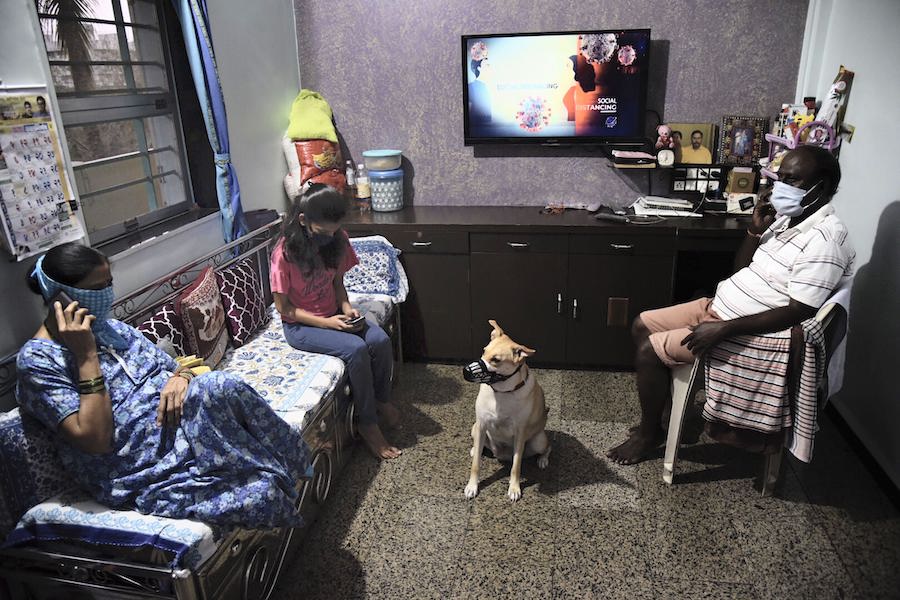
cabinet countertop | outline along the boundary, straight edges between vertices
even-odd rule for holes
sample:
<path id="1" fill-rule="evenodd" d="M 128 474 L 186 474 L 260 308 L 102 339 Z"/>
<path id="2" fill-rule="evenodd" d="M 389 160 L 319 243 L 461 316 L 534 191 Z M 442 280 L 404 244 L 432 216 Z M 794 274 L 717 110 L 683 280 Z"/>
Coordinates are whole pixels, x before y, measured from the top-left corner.
<path id="1" fill-rule="evenodd" d="M 398 211 L 388 212 L 365 212 L 351 211 L 344 221 L 345 228 L 352 231 L 364 230 L 370 227 L 383 231 L 423 228 L 457 228 L 472 232 L 503 232 L 525 227 L 535 233 L 606 233 L 643 235 L 675 235 L 679 237 L 742 237 L 745 233 L 749 218 L 718 215 L 706 215 L 700 218 L 670 218 L 655 224 L 630 224 L 596 220 L 592 213 L 582 210 L 568 210 L 559 215 L 543 214 L 540 207 L 534 206 L 501 207 L 494 206 L 409 206 Z"/>

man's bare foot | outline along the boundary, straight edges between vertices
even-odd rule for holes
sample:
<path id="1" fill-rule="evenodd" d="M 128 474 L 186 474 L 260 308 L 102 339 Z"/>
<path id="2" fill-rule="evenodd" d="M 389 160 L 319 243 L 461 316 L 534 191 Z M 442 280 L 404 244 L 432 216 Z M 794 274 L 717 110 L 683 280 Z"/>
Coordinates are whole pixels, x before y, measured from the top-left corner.
<path id="1" fill-rule="evenodd" d="M 660 444 L 664 439 L 664 435 L 661 430 L 657 430 L 654 434 L 648 437 L 636 431 L 630 433 L 629 437 L 622 443 L 607 451 L 607 457 L 619 464 L 629 465 L 638 463 L 647 458 L 648 454 Z"/>
<path id="2" fill-rule="evenodd" d="M 366 425 L 359 425 L 358 430 L 364 442 L 373 455 L 380 459 L 394 459 L 399 457 L 403 452 L 395 447 L 390 445 L 384 437 L 378 425 L 373 423 Z"/>
<path id="3" fill-rule="evenodd" d="M 379 402 L 377 405 L 377 411 L 380 416 L 382 425 L 388 428 L 394 428 L 398 426 L 400 419 L 400 412 L 394 404 L 390 402 Z"/>

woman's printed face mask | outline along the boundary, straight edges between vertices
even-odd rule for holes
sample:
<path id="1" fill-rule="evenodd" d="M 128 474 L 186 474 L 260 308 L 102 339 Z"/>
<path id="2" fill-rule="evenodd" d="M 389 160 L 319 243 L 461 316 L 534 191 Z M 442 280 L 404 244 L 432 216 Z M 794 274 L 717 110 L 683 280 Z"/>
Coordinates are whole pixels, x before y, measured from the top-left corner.
<path id="1" fill-rule="evenodd" d="M 114 300 L 114 294 L 112 285 L 99 289 L 86 289 L 60 285 L 81 308 L 86 308 L 90 313 L 96 317 L 96 321 L 101 321 L 106 319 Z"/>

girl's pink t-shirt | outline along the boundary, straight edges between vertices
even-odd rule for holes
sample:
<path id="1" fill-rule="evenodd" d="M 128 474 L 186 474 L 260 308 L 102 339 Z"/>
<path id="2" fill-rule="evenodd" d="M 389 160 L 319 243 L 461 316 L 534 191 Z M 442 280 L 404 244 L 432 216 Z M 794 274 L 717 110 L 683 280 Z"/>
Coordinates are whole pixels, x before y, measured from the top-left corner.
<path id="1" fill-rule="evenodd" d="M 287 261 L 284 250 L 284 240 L 281 239 L 272 252 L 270 274 L 270 283 L 272 292 L 286 295 L 290 304 L 316 316 L 327 317 L 335 315 L 339 309 L 333 284 L 335 276 L 341 276 L 351 268 L 359 263 L 358 257 L 349 242 L 337 269 L 322 267 L 305 276 L 298 265 Z M 337 234 L 347 239 L 347 234 L 342 231 Z M 293 322 L 293 320 L 283 317 L 284 322 Z"/>

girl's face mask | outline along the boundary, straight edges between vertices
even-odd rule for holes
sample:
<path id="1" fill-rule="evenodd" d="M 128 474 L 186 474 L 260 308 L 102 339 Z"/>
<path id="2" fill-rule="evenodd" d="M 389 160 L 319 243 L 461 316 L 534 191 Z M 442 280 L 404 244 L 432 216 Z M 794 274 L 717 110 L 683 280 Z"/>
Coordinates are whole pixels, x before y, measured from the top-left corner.
<path id="1" fill-rule="evenodd" d="M 773 190 L 769 200 L 778 214 L 791 217 L 797 217 L 803 214 L 806 208 L 816 203 L 818 199 L 806 206 L 802 206 L 802 200 L 818 186 L 822 182 L 818 182 L 808 190 L 793 186 L 780 181 L 774 181 Z"/>

